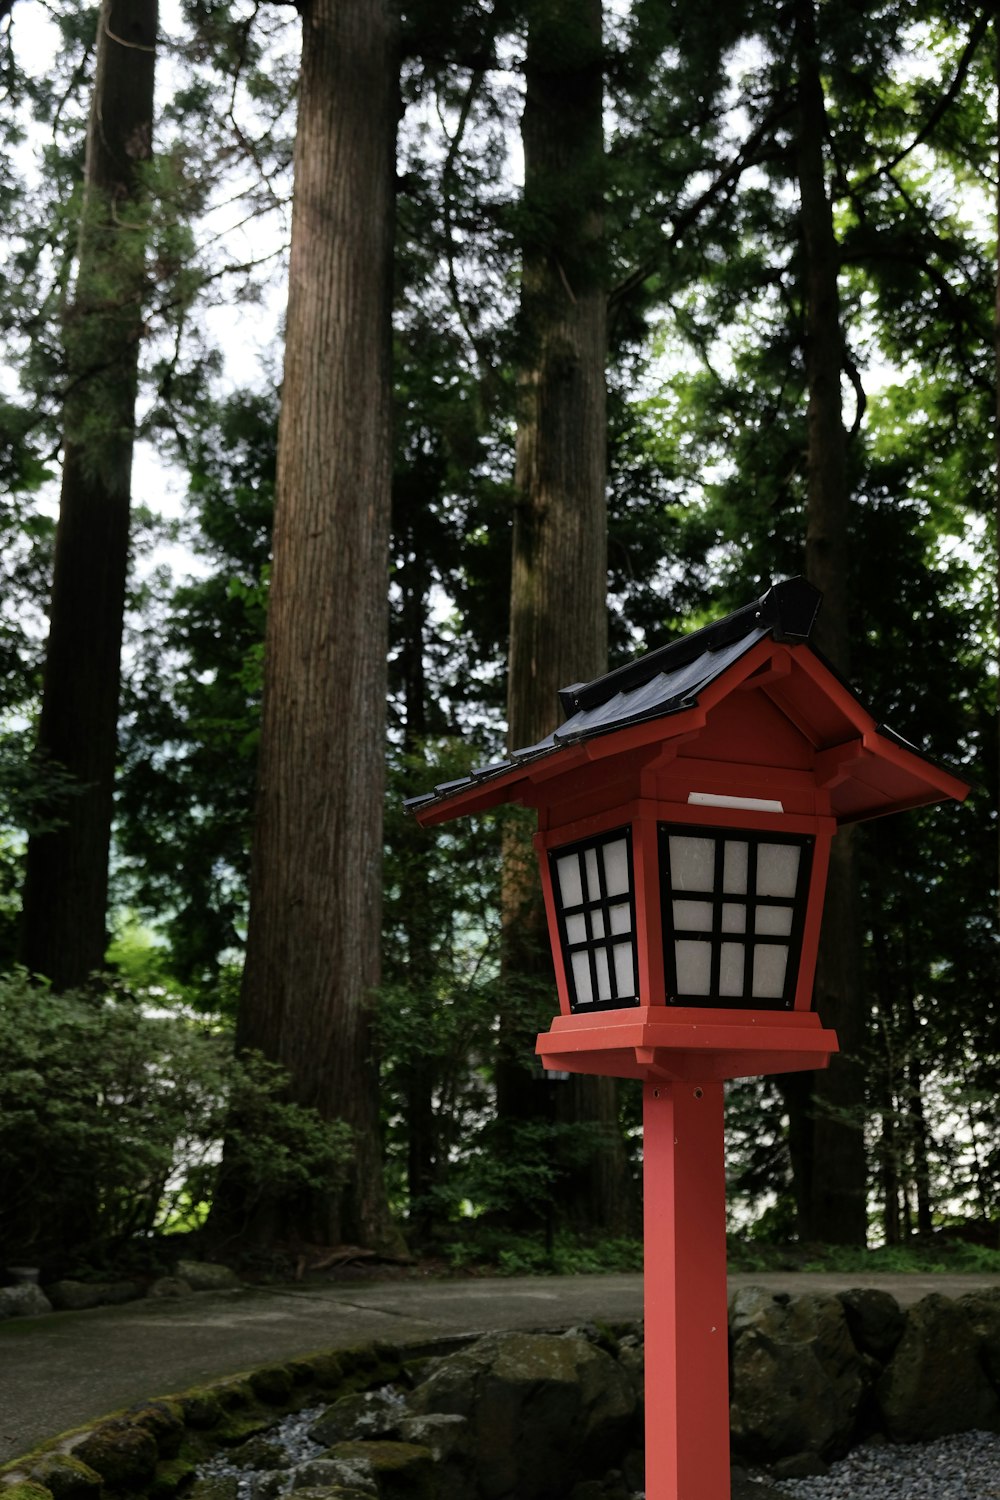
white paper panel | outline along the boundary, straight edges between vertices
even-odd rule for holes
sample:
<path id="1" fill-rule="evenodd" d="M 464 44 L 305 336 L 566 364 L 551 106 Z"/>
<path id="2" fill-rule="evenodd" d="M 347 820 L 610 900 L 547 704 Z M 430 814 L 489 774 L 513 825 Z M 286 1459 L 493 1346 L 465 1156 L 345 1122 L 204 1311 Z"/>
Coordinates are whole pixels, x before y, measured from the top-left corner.
<path id="1" fill-rule="evenodd" d="M 674 900 L 672 904 L 673 908 L 673 918 L 675 930 L 685 930 L 710 932 L 712 927 L 712 907 L 711 903 L 689 900 Z"/>
<path id="2" fill-rule="evenodd" d="M 597 998 L 603 1002 L 612 998 L 608 953 L 606 948 L 600 947 L 595 949 L 594 954 L 597 979 Z"/>
<path id="3" fill-rule="evenodd" d="M 708 996 L 711 973 L 711 945 L 706 942 L 682 939 L 675 943 L 678 994 L 685 995 Z"/>
<path id="4" fill-rule="evenodd" d="M 788 947 L 782 944 L 756 946 L 754 955 L 753 976 L 753 997 L 763 999 L 779 999 L 783 997 L 788 957 Z"/>
<path id="5" fill-rule="evenodd" d="M 590 969 L 589 958 L 587 952 L 579 952 L 572 955 L 572 968 L 576 991 L 576 999 L 578 1003 L 591 1003 L 594 999 Z"/>
<path id="6" fill-rule="evenodd" d="M 757 848 L 757 894 L 762 895 L 791 899 L 795 897 L 801 851 L 799 845 L 762 843 Z"/>
<path id="7" fill-rule="evenodd" d="M 744 985 L 745 951 L 743 943 L 723 942 L 721 946 L 720 977 L 719 991 L 722 996 L 742 996 Z"/>
<path id="8" fill-rule="evenodd" d="M 627 894 L 629 889 L 627 844 L 625 839 L 618 839 L 604 846 L 603 850 L 605 879 L 608 895 L 620 895 Z"/>
<path id="9" fill-rule="evenodd" d="M 627 933 L 631 931 L 631 911 L 627 903 L 610 907 L 610 931 L 615 934 Z"/>
<path id="10" fill-rule="evenodd" d="M 741 841 L 727 840 L 725 845 L 724 860 L 723 890 L 725 894 L 746 894 L 748 873 L 748 845 Z"/>
<path id="11" fill-rule="evenodd" d="M 714 890 L 715 840 L 693 836 L 671 834 L 669 838 L 672 885 L 675 891 L 690 891 L 708 893 Z"/>
<path id="12" fill-rule="evenodd" d="M 585 942 L 588 936 L 585 917 L 582 913 L 570 916 L 566 920 L 567 941 L 572 944 Z"/>
<path id="13" fill-rule="evenodd" d="M 603 938 L 605 935 L 605 921 L 602 909 L 596 909 L 591 912 L 591 921 L 592 931 L 591 936 L 594 938 Z"/>
<path id="14" fill-rule="evenodd" d="M 616 983 L 619 997 L 625 999 L 634 997 L 637 992 L 636 987 L 633 949 L 631 943 L 618 943 L 613 948 Z"/>
<path id="15" fill-rule="evenodd" d="M 556 861 L 560 893 L 563 909 L 583 903 L 583 896 L 580 878 L 579 859 L 577 853 L 560 857 Z"/>
<path id="16" fill-rule="evenodd" d="M 722 917 L 721 928 L 724 933 L 742 933 L 746 931 L 746 908 L 743 904 L 731 903 L 724 903 L 722 907 Z"/>
<path id="17" fill-rule="evenodd" d="M 789 907 L 762 907 L 757 907 L 755 919 L 755 929 L 759 934 L 781 936 L 789 936 L 792 930 L 793 916 L 793 909 Z"/>

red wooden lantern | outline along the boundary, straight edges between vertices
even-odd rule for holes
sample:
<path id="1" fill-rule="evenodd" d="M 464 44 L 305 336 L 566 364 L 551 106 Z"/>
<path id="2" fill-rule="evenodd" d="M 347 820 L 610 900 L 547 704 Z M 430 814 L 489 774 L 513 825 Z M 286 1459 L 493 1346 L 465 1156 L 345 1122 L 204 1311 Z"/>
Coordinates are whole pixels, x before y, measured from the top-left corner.
<path id="1" fill-rule="evenodd" d="M 809 642 L 821 595 L 801 578 L 774 585 L 759 601 L 590 683 L 562 691 L 566 722 L 547 739 L 408 804 L 427 825 L 515 800 L 538 810 L 538 854 L 561 1010 L 536 1045 L 546 1069 L 637 1078 L 644 1083 L 644 1171 L 646 1271 L 647 1493 L 651 1500 L 724 1500 L 729 1493 L 722 1082 L 728 1078 L 826 1066 L 838 1042 L 810 1007 L 831 839 L 839 825 L 949 798 L 964 799 L 969 787 L 881 725 Z"/>

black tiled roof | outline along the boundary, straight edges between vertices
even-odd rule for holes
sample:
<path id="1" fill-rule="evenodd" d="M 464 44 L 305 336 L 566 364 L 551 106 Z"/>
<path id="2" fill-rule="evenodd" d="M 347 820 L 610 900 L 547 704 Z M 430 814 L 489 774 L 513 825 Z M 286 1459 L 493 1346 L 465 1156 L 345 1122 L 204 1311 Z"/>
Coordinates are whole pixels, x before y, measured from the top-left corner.
<path id="1" fill-rule="evenodd" d="M 722 619 L 651 652 L 586 684 L 576 684 L 559 692 L 567 718 L 555 732 L 537 744 L 513 751 L 509 758 L 474 769 L 468 777 L 437 785 L 433 792 L 407 800 L 406 807 L 414 812 L 446 798 L 460 789 L 493 779 L 575 742 L 612 732 L 631 724 L 680 712 L 696 705 L 700 693 L 762 639 L 808 640 L 819 608 L 821 593 L 801 577 L 774 584 L 761 598 Z"/>

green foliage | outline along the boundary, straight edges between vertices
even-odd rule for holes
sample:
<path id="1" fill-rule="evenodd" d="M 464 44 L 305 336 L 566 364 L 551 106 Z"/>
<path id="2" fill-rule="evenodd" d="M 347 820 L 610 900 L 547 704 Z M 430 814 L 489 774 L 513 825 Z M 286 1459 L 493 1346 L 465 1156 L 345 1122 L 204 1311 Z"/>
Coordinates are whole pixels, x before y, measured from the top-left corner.
<path id="1" fill-rule="evenodd" d="M 443 1247 L 452 1270 L 468 1272 L 488 1267 L 505 1276 L 550 1274 L 573 1275 L 639 1271 L 643 1264 L 643 1249 L 641 1240 L 585 1237 L 560 1229 L 551 1237 L 518 1233 L 469 1219 L 456 1226 Z"/>
<path id="2" fill-rule="evenodd" d="M 900 1245 L 866 1249 L 854 1246 L 777 1243 L 770 1245 L 736 1236 L 729 1240 L 728 1263 L 733 1271 L 773 1271 L 834 1272 L 862 1277 L 875 1273 L 910 1274 L 1000 1274 L 1000 1249 L 969 1243 L 943 1230 L 928 1241 L 916 1239 Z"/>
<path id="3" fill-rule="evenodd" d="M 247 1123 L 234 1145 L 255 1189 L 264 1195 L 278 1186 L 335 1181 L 351 1151 L 347 1131 L 286 1100 L 282 1071 L 253 1055 L 234 1063 L 230 1035 L 175 1010 L 157 1009 L 117 989 L 85 995 L 55 995 L 16 972 L 0 980 L 0 1241 L 5 1259 L 37 1260 L 48 1266 L 95 1264 L 165 1229 L 198 1225 L 218 1179 L 220 1141 L 231 1112 Z"/>

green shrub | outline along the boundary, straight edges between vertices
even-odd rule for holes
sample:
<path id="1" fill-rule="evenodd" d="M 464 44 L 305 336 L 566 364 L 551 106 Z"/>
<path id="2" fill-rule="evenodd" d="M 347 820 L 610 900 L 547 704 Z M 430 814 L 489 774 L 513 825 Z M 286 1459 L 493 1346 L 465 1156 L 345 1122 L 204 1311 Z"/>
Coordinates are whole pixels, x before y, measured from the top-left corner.
<path id="1" fill-rule="evenodd" d="M 18 973 L 0 978 L 0 1262 L 20 1260 L 55 1267 L 95 1265 L 110 1259 L 124 1244 L 165 1230 L 196 1227 L 207 1212 L 219 1168 L 221 1139 L 232 1112 L 246 1123 L 233 1148 L 250 1167 L 251 1188 L 266 1192 L 287 1183 L 336 1181 L 350 1149 L 350 1131 L 282 1098 L 284 1074 L 254 1054 L 236 1063 L 229 1033 L 177 1010 L 157 1010 L 109 987 L 105 993 L 56 995 Z"/>

